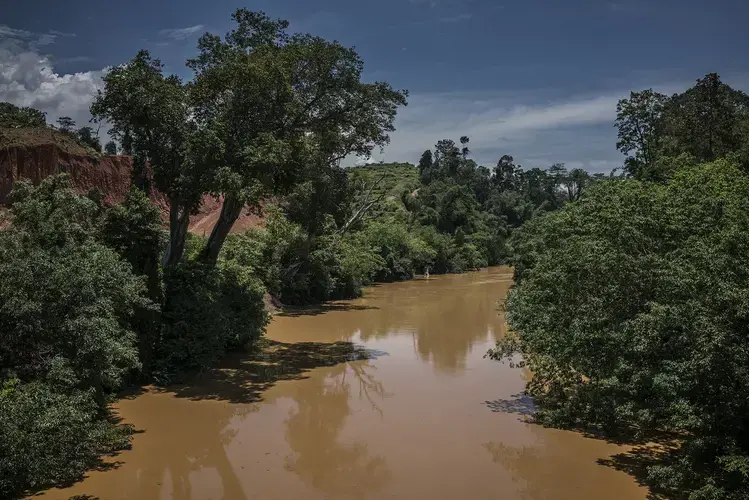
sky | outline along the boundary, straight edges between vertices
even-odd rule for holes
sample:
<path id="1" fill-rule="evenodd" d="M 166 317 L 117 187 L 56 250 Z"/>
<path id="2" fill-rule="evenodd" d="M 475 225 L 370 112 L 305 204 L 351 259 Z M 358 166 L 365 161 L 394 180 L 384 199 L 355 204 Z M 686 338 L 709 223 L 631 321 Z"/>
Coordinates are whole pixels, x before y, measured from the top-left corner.
<path id="1" fill-rule="evenodd" d="M 289 20 L 291 31 L 308 32 L 355 47 L 365 62 L 364 81 L 380 80 L 410 92 L 409 105 L 399 111 L 390 145 L 374 154 L 372 160 L 417 162 L 420 154 L 441 139 L 469 136 L 472 155 L 479 164 L 492 165 L 506 153 L 525 167 L 545 167 L 558 162 L 596 172 L 608 172 L 622 163 L 623 157 L 616 149 L 615 111 L 617 100 L 636 90 L 651 88 L 668 93 L 683 91 L 708 72 L 717 72 L 728 84 L 749 92 L 749 29 L 749 1 L 745 0 L 369 0 L 256 0 L 250 3 L 221 0 L 131 0 L 123 3 L 85 0 L 4 0 L 0 20 L 0 100 L 44 110 L 50 122 L 61 116 L 72 116 L 80 126 L 89 120 L 88 108 L 107 68 L 128 61 L 143 47 L 164 62 L 167 70 L 189 80 L 191 76 L 183 61 L 194 54 L 198 37 L 206 31 L 222 35 L 232 28 L 231 13 L 239 6 Z"/>

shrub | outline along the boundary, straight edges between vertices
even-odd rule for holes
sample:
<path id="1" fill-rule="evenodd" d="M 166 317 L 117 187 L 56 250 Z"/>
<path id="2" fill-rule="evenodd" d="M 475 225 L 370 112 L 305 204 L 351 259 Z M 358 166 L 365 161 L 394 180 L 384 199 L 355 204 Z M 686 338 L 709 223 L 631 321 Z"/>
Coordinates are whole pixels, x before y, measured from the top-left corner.
<path id="1" fill-rule="evenodd" d="M 116 425 L 108 421 L 90 391 L 76 390 L 69 393 L 58 392 L 45 382 L 39 381 L 22 384 L 16 380 L 6 381 L 0 391 L 0 496 L 7 498 L 19 496 L 28 490 L 34 490 L 51 485 L 81 479 L 85 470 L 97 464 L 99 455 L 113 452 L 128 446 L 131 431 L 129 427 Z"/>
<path id="2" fill-rule="evenodd" d="M 165 244 L 166 234 L 162 229 L 160 211 L 148 198 L 142 190 L 133 188 L 127 195 L 123 203 L 109 208 L 104 215 L 100 228 L 100 240 L 129 262 L 135 275 L 145 276 L 149 298 L 154 305 L 160 306 L 164 299 L 160 261 L 160 256 Z M 159 335 L 160 309 L 150 305 L 136 308 L 132 326 L 138 334 L 139 359 L 143 365 L 144 374 L 149 374 L 153 351 Z"/>
<path id="3" fill-rule="evenodd" d="M 224 261 L 217 267 L 212 267 L 196 262 L 189 261 L 165 271 L 164 280 L 166 298 L 162 312 L 162 332 L 155 352 L 154 375 L 159 382 L 165 383 L 182 379 L 188 374 L 211 366 L 230 349 L 246 345 L 260 339 L 268 320 L 263 301 L 265 289 L 249 267 L 245 267 L 231 261 Z"/>
<path id="4" fill-rule="evenodd" d="M 66 177 L 55 177 L 44 180 L 37 189 L 24 182 L 16 183 L 14 192 L 13 225 L 0 232 L 0 376 L 4 384 L 0 397 L 0 495 L 19 495 L 27 489 L 78 477 L 103 452 L 126 444 L 125 430 L 108 423 L 105 407 L 108 393 L 119 389 L 130 374 L 139 369 L 133 318 L 135 311 L 153 308 L 147 297 L 144 279 L 133 275 L 132 266 L 112 250 L 94 239 L 101 209 L 93 200 L 74 194 Z"/>

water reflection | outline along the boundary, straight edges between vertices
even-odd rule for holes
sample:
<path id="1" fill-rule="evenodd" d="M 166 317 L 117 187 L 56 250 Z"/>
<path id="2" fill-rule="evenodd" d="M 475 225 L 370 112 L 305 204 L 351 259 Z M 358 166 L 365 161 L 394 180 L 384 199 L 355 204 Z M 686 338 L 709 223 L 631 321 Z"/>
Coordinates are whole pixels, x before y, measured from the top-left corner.
<path id="1" fill-rule="evenodd" d="M 367 444 L 358 442 L 343 442 L 341 435 L 347 419 L 351 412 L 352 384 L 357 384 L 359 391 L 359 397 L 367 399 L 374 410 L 379 410 L 377 399 L 384 398 L 384 389 L 374 376 L 373 367 L 366 362 L 357 362 L 318 370 L 307 383 L 288 386 L 290 395 L 297 404 L 286 422 L 286 441 L 293 451 L 286 458 L 286 468 L 297 475 L 315 489 L 333 497 L 340 497 L 379 491 L 391 476 L 383 457 L 370 455 Z"/>
<path id="2" fill-rule="evenodd" d="M 613 453 L 618 448 L 603 441 L 582 438 L 578 433 L 566 431 L 547 429 L 537 425 L 526 425 L 532 436 L 534 445 L 514 446 L 499 442 L 489 442 L 483 445 L 493 462 L 500 465 L 510 473 L 513 481 L 518 487 L 519 498 L 526 500 L 552 499 L 557 500 L 576 500 L 582 498 L 604 498 L 612 500 L 638 498 L 643 497 L 642 492 L 633 487 L 631 479 L 625 475 L 604 469 L 597 463 L 600 457 Z"/>
<path id="3" fill-rule="evenodd" d="M 123 419 L 146 431 L 134 438 L 133 450 L 120 454 L 121 467 L 105 472 L 94 472 L 84 481 L 66 490 L 50 492 L 47 498 L 68 499 L 71 495 L 87 494 L 109 499 L 261 499 L 265 500 L 370 498 L 491 500 L 496 498 L 560 500 L 644 498 L 644 493 L 628 475 L 597 463 L 624 450 L 574 434 L 531 426 L 521 421 L 533 404 L 521 395 L 524 373 L 482 357 L 494 338 L 504 333 L 504 318 L 495 310 L 510 284 L 510 272 L 504 268 L 469 274 L 375 287 L 361 300 L 331 304 L 315 311 L 294 311 L 274 319 L 267 334 L 271 340 L 260 354 L 229 357 L 220 367 L 166 393 L 147 393 L 119 404 Z"/>
<path id="4" fill-rule="evenodd" d="M 309 316 L 304 318 L 304 331 L 294 328 L 305 311 L 297 310 L 275 319 L 269 330 L 270 337 L 293 341 L 305 340 L 316 341 L 353 340 L 368 343 L 399 335 L 413 336 L 415 349 L 420 359 L 431 364 L 438 373 L 459 374 L 465 370 L 467 356 L 474 344 L 484 341 L 489 335 L 493 341 L 505 332 L 504 316 L 498 310 L 499 303 L 504 297 L 511 282 L 511 272 L 507 269 L 494 269 L 461 276 L 450 275 L 431 278 L 427 284 L 424 280 L 380 286 L 368 290 L 365 298 L 354 301 L 331 304 L 323 315 L 316 309 L 311 310 Z"/>
<path id="5" fill-rule="evenodd" d="M 252 406 L 232 406 L 213 404 L 196 405 L 186 400 L 181 401 L 165 394 L 148 393 L 138 397 L 136 413 L 148 413 L 148 428 L 135 438 L 137 447 L 127 458 L 126 464 L 113 473 L 102 473 L 80 486 L 83 492 L 108 492 L 101 498 L 170 498 L 174 500 L 188 500 L 196 498 L 205 498 L 205 491 L 213 492 L 214 498 L 241 499 L 248 498 L 226 452 L 225 446 L 234 438 L 234 433 L 228 424 L 233 417 L 244 416 L 253 411 Z"/>

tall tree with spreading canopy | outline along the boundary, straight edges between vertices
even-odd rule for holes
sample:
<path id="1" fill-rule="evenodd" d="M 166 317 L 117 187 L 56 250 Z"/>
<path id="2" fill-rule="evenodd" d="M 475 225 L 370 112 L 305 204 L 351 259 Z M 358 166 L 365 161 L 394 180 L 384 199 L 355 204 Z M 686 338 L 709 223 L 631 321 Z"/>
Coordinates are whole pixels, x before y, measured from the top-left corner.
<path id="1" fill-rule="evenodd" d="M 406 103 L 406 92 L 393 90 L 386 82 L 362 83 L 363 61 L 353 49 L 309 35 L 286 33 L 288 21 L 271 19 L 264 13 L 238 9 L 232 17 L 238 25 L 222 39 L 214 34 L 204 34 L 199 42 L 200 55 L 187 63 L 195 72 L 195 79 L 191 86 L 191 100 L 203 141 L 197 160 L 219 167 L 213 192 L 225 196 L 221 214 L 201 254 L 204 261 L 214 264 L 230 230 L 246 205 L 255 206 L 264 195 L 285 190 L 296 182 L 310 165 L 336 162 L 350 154 L 368 156 L 374 148 L 388 143 L 397 107 Z"/>
<path id="2" fill-rule="evenodd" d="M 666 153 L 674 156 L 683 153 L 688 153 L 698 161 L 711 161 L 742 149 L 749 140 L 749 129 L 745 126 L 749 120 L 749 96 L 742 91 L 734 89 L 721 81 L 718 74 L 711 73 L 696 81 L 696 85 L 681 94 L 677 94 L 670 98 L 664 110 L 663 126 L 669 139 L 666 145 Z"/>

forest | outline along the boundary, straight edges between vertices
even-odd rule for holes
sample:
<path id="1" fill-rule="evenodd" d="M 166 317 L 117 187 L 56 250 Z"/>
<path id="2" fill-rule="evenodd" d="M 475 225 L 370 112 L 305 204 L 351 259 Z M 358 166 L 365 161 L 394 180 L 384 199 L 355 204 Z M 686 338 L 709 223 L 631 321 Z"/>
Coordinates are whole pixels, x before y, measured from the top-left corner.
<path id="1" fill-rule="evenodd" d="M 501 340 L 489 356 L 517 363 L 517 352 L 534 375 L 527 388 L 540 408 L 535 420 L 543 425 L 571 428 L 623 442 L 660 443 L 660 451 L 654 454 L 652 447 L 640 446 L 631 457 L 646 469 L 645 481 L 653 492 L 672 498 L 707 499 L 745 499 L 749 488 L 749 258 L 749 96 L 721 82 L 717 74 L 708 74 L 685 92 L 667 97 L 651 90 L 633 92 L 617 106 L 618 149 L 626 155 L 623 178 L 604 180 L 586 190 L 579 201 L 530 221 L 511 235 L 509 245 L 516 280 L 505 305 L 513 335 Z"/>
<path id="2" fill-rule="evenodd" d="M 683 93 L 667 97 L 651 90 L 634 92 L 617 106 L 618 149 L 625 155 L 622 169 L 603 175 L 557 165 L 524 169 L 506 154 L 491 168 L 472 160 L 469 136 L 440 140 L 413 165 L 406 163 L 343 167 L 346 158 L 365 158 L 388 143 L 399 107 L 407 105 L 408 93 L 383 82 L 362 82 L 363 62 L 355 50 L 309 34 L 289 33 L 289 23 L 241 8 L 232 15 L 235 26 L 224 38 L 206 32 L 198 41 L 197 56 L 185 62 L 194 75 L 188 82 L 166 72 L 161 62 L 146 51 L 108 72 L 91 108 L 93 123 L 108 123 L 111 139 L 103 149 L 93 127 L 79 127 L 63 116 L 54 128 L 99 155 L 121 152 L 134 158 L 133 188 L 122 204 L 107 205 L 100 192 L 77 193 L 66 175 L 49 177 L 38 184 L 15 182 L 7 224 L 0 234 L 0 497 L 14 497 L 78 479 L 104 456 L 129 446 L 133 429 L 118 422 L 108 409 L 120 390 L 134 384 L 178 382 L 217 363 L 229 351 L 256 348 L 270 319 L 265 302 L 270 297 L 292 307 L 357 296 L 371 283 L 408 280 L 419 274 L 459 273 L 500 264 L 514 265 L 516 282 L 505 305 L 512 332 L 489 355 L 531 368 L 534 375 L 526 390 L 538 401 L 537 423 L 579 429 L 612 438 L 665 439 L 674 446 L 648 472 L 653 489 L 696 499 L 741 499 L 749 489 L 749 337 L 747 333 L 749 226 L 749 97 L 709 74 Z M 42 111 L 0 103 L 0 128 L 51 127 Z M 207 235 L 190 234 L 188 226 L 206 194 L 223 200 L 220 217 Z M 243 211 L 262 214 L 262 227 L 234 233 L 233 226 Z M 146 196 L 154 188 L 169 201 L 166 215 Z"/>

